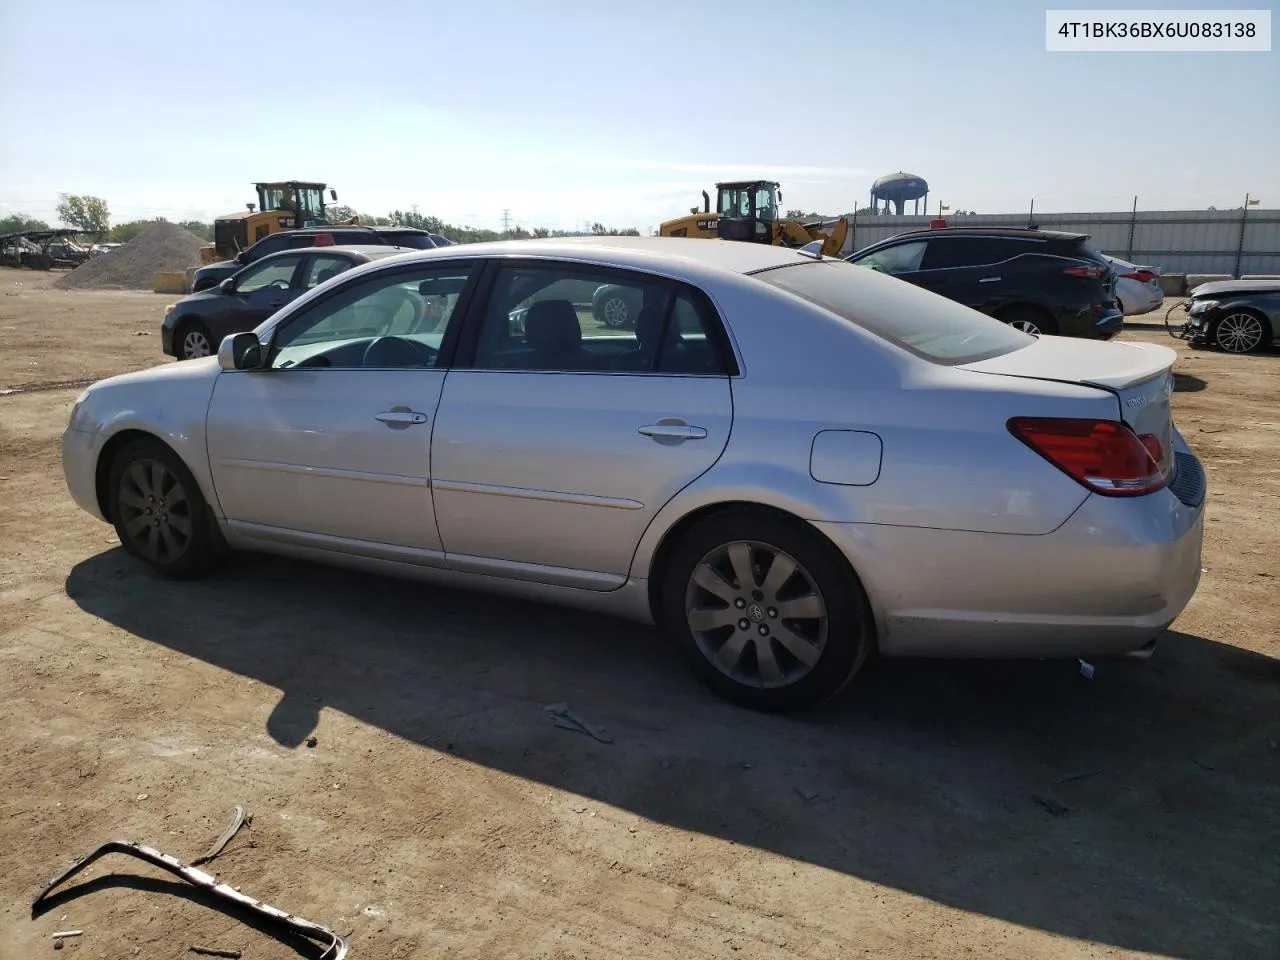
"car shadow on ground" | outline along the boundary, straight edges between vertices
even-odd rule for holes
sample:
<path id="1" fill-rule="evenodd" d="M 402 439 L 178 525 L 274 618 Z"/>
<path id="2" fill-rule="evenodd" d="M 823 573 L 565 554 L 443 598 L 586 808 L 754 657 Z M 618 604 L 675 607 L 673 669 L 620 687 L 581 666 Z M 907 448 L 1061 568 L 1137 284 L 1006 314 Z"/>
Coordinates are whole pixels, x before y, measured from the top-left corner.
<path id="1" fill-rule="evenodd" d="M 699 686 L 655 631 L 597 616 L 270 558 L 237 555 L 232 568 L 204 582 L 174 583 L 152 578 L 117 549 L 77 564 L 65 587 L 79 607 L 144 639 L 282 690 L 267 730 L 282 746 L 299 747 L 326 706 L 415 743 L 613 805 L 654 821 L 748 845 L 1021 925 L 1136 950 L 1195 958 L 1274 955 L 1280 939 L 1280 816 L 1280 661 L 1197 637 L 1171 633 L 1150 661 L 1100 661 L 1090 681 L 1073 661 L 881 661 L 835 703 L 801 716 L 771 717 L 733 708 Z M 560 700 L 609 731 L 611 745 L 556 728 L 543 706 Z"/>
<path id="2" fill-rule="evenodd" d="M 1190 374 L 1180 373 L 1174 373 L 1173 378 L 1173 392 L 1200 392 L 1207 388 L 1207 382 L 1201 378 Z"/>

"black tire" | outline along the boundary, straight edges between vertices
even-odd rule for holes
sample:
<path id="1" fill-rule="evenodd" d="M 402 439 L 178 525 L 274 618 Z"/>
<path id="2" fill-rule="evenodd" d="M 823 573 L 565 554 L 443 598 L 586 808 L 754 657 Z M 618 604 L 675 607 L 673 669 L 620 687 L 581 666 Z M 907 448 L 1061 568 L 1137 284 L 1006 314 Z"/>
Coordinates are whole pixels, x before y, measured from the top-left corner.
<path id="1" fill-rule="evenodd" d="M 831 544 L 803 524 L 765 511 L 746 509 L 713 514 L 692 526 L 674 547 L 661 573 L 660 620 L 702 682 L 727 700 L 749 708 L 771 712 L 785 712 L 810 708 L 838 694 L 862 667 L 875 646 L 874 625 L 866 595 L 854 572 Z M 729 589 L 736 597 L 705 591 L 693 577 L 706 582 L 710 558 L 748 543 L 753 590 L 743 590 L 739 578 L 722 576 L 716 590 Z M 770 588 L 769 574 L 780 555 L 797 564 L 794 574 Z M 786 617 L 786 605 L 799 613 L 810 608 L 815 593 L 825 618 Z M 730 621 L 696 633 L 690 622 L 691 616 Z M 798 645 L 797 639 L 810 641 L 805 654 L 817 658 L 807 665 L 789 652 Z M 728 669 L 715 665 L 711 648 L 718 643 L 720 654 L 733 658 Z M 772 672 L 773 685 L 766 685 L 765 673 Z M 764 670 L 765 657 L 774 669 Z"/>
<path id="2" fill-rule="evenodd" d="M 108 483 L 108 502 L 111 519 L 125 551 L 162 575 L 174 579 L 191 579 L 201 575 L 217 564 L 227 550 L 214 516 L 203 497 L 196 481 L 180 458 L 167 446 L 155 438 L 141 437 L 126 444 L 117 454 L 110 467 Z"/>
<path id="3" fill-rule="evenodd" d="M 1056 321 L 1044 312 L 1034 307 L 1026 306 L 1013 306 L 1000 312 L 997 317 L 1000 321 L 1028 332 L 1050 335 L 1058 335 L 1058 329 Z M 1034 326 L 1034 331 L 1027 329 Z"/>
<path id="4" fill-rule="evenodd" d="M 1225 352 L 1239 354 L 1255 353 L 1271 341 L 1273 334 L 1266 319 L 1253 311 L 1246 309 L 1227 310 L 1224 315 L 1215 320 L 1208 337 L 1215 347 Z"/>
<path id="5" fill-rule="evenodd" d="M 187 319 L 178 322 L 174 330 L 174 350 L 178 360 L 188 360 L 211 355 L 216 352 L 216 346 L 212 341 L 212 337 L 207 327 L 198 321 Z M 205 353 L 189 352 L 188 346 L 200 342 L 204 343 Z"/>

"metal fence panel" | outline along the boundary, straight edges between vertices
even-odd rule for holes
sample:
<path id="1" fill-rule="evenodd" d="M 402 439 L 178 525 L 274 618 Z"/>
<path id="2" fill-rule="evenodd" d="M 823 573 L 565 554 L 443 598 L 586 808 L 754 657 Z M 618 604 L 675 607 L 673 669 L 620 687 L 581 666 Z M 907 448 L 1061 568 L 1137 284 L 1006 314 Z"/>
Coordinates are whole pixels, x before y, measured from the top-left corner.
<path id="1" fill-rule="evenodd" d="M 1165 273 L 1280 274 L 1280 210 L 1251 208 L 1247 211 L 1173 211 L 1036 213 L 1033 220 L 1039 228 L 1089 234 L 1089 245 L 1107 254 L 1160 269 Z M 850 229 L 843 253 L 847 254 L 900 233 L 928 228 L 931 216 L 865 215 L 850 217 Z M 1029 213 L 946 216 L 947 225 L 953 226 L 1027 227 Z"/>

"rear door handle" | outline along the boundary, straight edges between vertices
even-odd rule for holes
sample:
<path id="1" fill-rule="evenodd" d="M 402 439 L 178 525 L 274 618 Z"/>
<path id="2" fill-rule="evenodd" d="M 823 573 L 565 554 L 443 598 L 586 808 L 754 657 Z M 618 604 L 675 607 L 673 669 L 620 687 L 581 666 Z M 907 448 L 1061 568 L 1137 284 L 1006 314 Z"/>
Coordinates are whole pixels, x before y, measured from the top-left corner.
<path id="1" fill-rule="evenodd" d="M 375 414 L 375 419 L 390 425 L 411 425 L 425 423 L 428 418 L 424 413 L 408 410 L 390 410 Z"/>
<path id="2" fill-rule="evenodd" d="M 693 440 L 706 438 L 708 434 L 705 428 L 690 425 L 682 421 L 664 419 L 658 423 L 642 426 L 637 429 L 639 433 L 657 440 Z"/>

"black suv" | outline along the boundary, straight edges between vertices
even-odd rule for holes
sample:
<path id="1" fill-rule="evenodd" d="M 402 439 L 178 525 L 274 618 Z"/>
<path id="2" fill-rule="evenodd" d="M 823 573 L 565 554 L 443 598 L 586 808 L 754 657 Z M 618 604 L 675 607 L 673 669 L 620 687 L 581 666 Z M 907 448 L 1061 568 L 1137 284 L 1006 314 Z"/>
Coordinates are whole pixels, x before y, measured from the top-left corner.
<path id="1" fill-rule="evenodd" d="M 903 233 L 864 248 L 845 258 L 848 262 L 887 273 L 966 305 L 1030 333 L 1104 339 L 1114 337 L 1123 328 L 1123 315 L 1115 294 L 1116 275 L 1110 264 L 1086 243 L 1089 235 L 1030 229 L 945 227 Z"/>
<path id="2" fill-rule="evenodd" d="M 317 237 L 324 235 L 324 244 L 365 246 L 370 245 L 393 245 L 415 249 L 429 249 L 440 246 L 429 232 L 417 228 L 401 227 L 380 227 L 348 224 L 298 229 L 271 234 L 244 250 L 235 259 L 207 265 L 195 270 L 188 291 L 194 293 L 211 288 L 248 265 L 267 255 L 284 250 L 315 246 Z"/>

